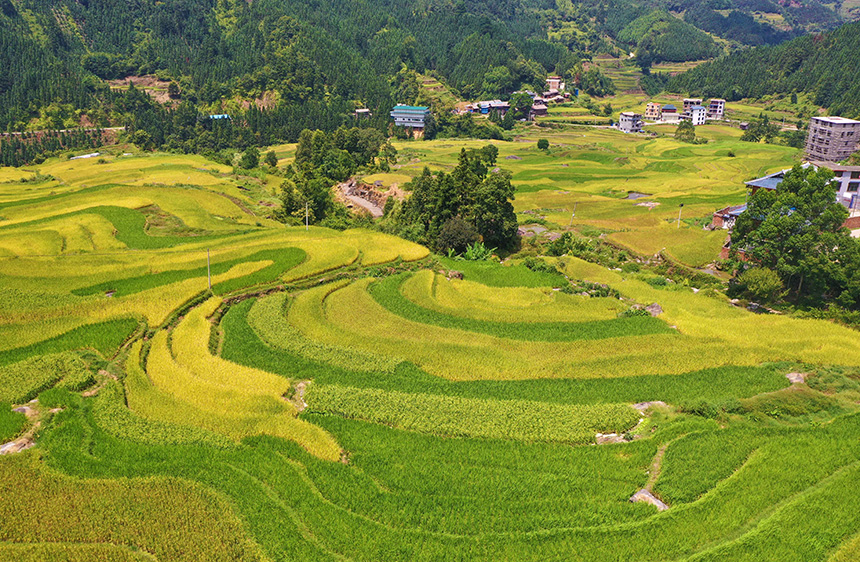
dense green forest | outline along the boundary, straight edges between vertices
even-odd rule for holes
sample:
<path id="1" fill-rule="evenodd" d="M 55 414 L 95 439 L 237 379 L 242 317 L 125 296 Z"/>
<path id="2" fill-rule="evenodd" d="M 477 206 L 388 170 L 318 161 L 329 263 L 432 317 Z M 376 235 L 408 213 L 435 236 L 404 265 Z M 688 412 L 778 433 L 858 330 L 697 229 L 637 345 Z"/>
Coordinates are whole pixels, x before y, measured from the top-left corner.
<path id="1" fill-rule="evenodd" d="M 851 70 L 860 67 L 860 22 L 845 25 L 833 31 L 823 34 L 803 36 L 777 46 L 761 47 L 737 52 L 672 78 L 667 87 L 670 91 L 700 93 L 704 96 L 716 96 L 731 100 L 777 93 L 807 92 L 813 94 L 815 103 L 829 109 L 830 114 L 851 117 L 860 117 L 860 87 Z"/>

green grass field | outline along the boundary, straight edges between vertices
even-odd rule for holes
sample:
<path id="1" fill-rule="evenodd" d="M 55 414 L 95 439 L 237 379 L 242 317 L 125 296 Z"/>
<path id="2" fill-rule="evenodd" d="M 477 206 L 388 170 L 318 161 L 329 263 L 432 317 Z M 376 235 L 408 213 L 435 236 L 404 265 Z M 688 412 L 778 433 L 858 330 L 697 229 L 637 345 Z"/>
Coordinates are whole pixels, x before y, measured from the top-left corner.
<path id="1" fill-rule="evenodd" d="M 759 314 L 732 305 L 721 292 L 655 281 L 654 272 L 612 270 L 569 256 L 544 259 L 558 270 L 533 271 L 521 260 L 470 262 L 432 256 L 425 247 L 376 231 L 286 227 L 265 218 L 275 180 L 254 183 L 196 155 L 107 155 L 106 162 L 53 160 L 26 170 L 0 169 L 0 445 L 33 446 L 0 458 L 0 560 L 497 561 L 842 561 L 855 559 L 860 547 L 860 341 L 853 330 L 827 321 Z M 743 180 L 791 164 L 798 154 L 783 147 L 741 143 L 734 128 L 710 124 L 696 131 L 711 142 L 696 146 L 591 127 L 518 128 L 515 142 L 498 142 L 499 166 L 513 172 L 518 216 L 559 233 L 568 229 L 602 233 L 615 244 L 646 255 L 661 252 L 695 267 L 712 261 L 725 235 L 674 221 L 681 202 L 685 219 L 704 217 L 719 206 L 743 200 Z M 451 169 L 462 147 L 481 147 L 483 141 L 449 139 L 396 145 L 406 155 L 393 173 L 369 177 L 401 185 L 424 168 Z M 664 513 L 629 498 L 644 487 L 670 506 Z M 606 284 L 600 297 L 573 288 L 580 281 Z M 636 304 L 661 306 L 657 317 L 629 314 Z M 282 163 L 291 160 L 294 146 L 273 147 Z M 788 383 L 791 371 L 807 374 L 805 383 Z M 551 140 L 548 152 L 535 148 L 539 137 Z M 630 190 L 649 194 L 641 200 L 624 199 Z M 619 104 L 639 103 L 636 94 L 626 94 Z"/>

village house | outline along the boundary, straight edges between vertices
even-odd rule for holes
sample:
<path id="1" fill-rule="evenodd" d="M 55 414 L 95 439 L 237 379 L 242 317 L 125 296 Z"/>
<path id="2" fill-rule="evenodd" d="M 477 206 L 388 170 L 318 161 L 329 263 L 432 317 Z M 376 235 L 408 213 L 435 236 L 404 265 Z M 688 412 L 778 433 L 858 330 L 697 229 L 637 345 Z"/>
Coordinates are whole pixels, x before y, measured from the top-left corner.
<path id="1" fill-rule="evenodd" d="M 659 121 L 661 118 L 661 104 L 653 102 L 647 103 L 646 109 L 644 115 L 644 119 L 652 121 Z"/>
<path id="2" fill-rule="evenodd" d="M 618 125 L 619 130 L 626 133 L 637 133 L 642 132 L 643 122 L 640 114 L 632 112 L 621 112 Z"/>
<path id="3" fill-rule="evenodd" d="M 690 109 L 695 106 L 701 106 L 704 99 L 698 98 L 683 98 L 683 114 L 687 114 Z"/>
<path id="4" fill-rule="evenodd" d="M 354 115 L 357 119 L 369 118 L 373 116 L 370 109 L 364 108 L 360 108 L 355 110 Z"/>
<path id="5" fill-rule="evenodd" d="M 680 115 L 678 114 L 676 106 L 671 104 L 667 104 L 661 108 L 661 121 L 673 123 L 677 123 L 680 119 Z"/>
<path id="6" fill-rule="evenodd" d="M 833 170 L 835 176 L 833 182 L 835 199 L 849 210 L 849 215 L 843 226 L 853 231 L 851 236 L 860 237 L 860 199 L 857 194 L 860 189 L 860 166 L 846 166 L 823 162 L 809 162 L 803 164 L 804 169 L 810 166 L 816 167 L 826 167 Z M 713 213 L 710 228 L 731 230 L 734 226 L 737 218 L 747 210 L 747 204 L 726 207 Z M 751 195 L 760 189 L 777 190 L 789 169 L 785 169 L 745 182 Z M 728 239 L 721 252 L 721 258 L 725 259 L 729 256 L 730 242 Z"/>
<path id="7" fill-rule="evenodd" d="M 391 118 L 394 119 L 395 125 L 415 129 L 423 130 L 426 118 L 430 115 L 429 107 L 421 106 L 413 106 L 398 104 L 394 108 L 390 113 Z"/>
<path id="8" fill-rule="evenodd" d="M 548 76 L 546 79 L 546 85 L 548 90 L 553 90 L 560 91 L 565 89 L 566 85 L 563 80 L 560 76 Z"/>
<path id="9" fill-rule="evenodd" d="M 684 114 L 681 117 L 682 120 L 690 120 L 694 126 L 704 125 L 706 121 L 707 110 L 702 105 L 694 105 L 685 110 Z"/>
<path id="10" fill-rule="evenodd" d="M 485 115 L 492 113 L 493 111 L 497 112 L 502 118 L 510 108 L 510 104 L 506 102 L 496 99 L 497 100 L 480 101 L 475 104 L 476 110 Z"/>
<path id="11" fill-rule="evenodd" d="M 539 116 L 543 116 L 547 115 L 548 111 L 547 106 L 541 103 L 533 104 L 529 113 L 529 120 L 535 120 L 535 118 Z"/>
<path id="12" fill-rule="evenodd" d="M 707 110 L 707 118 L 714 120 L 720 120 L 724 118 L 725 110 L 725 100 L 718 98 L 714 98 L 709 101 L 709 104 Z"/>
<path id="13" fill-rule="evenodd" d="M 731 230 L 734 226 L 735 222 L 739 215 L 747 210 L 747 205 L 745 204 L 739 205 L 729 206 L 714 212 L 711 224 L 711 229 L 724 229 Z"/>

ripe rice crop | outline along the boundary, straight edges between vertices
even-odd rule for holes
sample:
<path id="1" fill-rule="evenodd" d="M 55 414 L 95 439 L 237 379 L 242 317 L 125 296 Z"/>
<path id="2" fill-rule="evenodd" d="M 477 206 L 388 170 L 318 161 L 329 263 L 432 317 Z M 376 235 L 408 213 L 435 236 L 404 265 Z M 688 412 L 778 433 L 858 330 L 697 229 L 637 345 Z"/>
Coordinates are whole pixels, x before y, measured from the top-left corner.
<path id="1" fill-rule="evenodd" d="M 306 256 L 305 252 L 296 248 L 286 248 L 282 250 L 263 250 L 250 255 L 212 263 L 210 272 L 217 276 L 227 272 L 233 267 L 241 263 L 270 261 L 272 263 L 250 275 L 219 282 L 213 286 L 213 291 L 221 295 L 241 287 L 275 280 L 286 271 L 302 262 Z M 207 277 L 207 266 L 190 269 L 169 270 L 153 274 L 110 281 L 74 290 L 72 294 L 81 295 L 102 294 L 109 291 L 114 291 L 114 297 L 122 296 L 196 277 Z"/>
<path id="2" fill-rule="evenodd" d="M 180 410 L 155 407 L 149 411 L 156 419 L 174 423 L 187 423 L 237 439 L 250 435 L 265 433 L 294 440 L 316 455 L 333 460 L 339 458 L 340 450 L 332 437 L 319 428 L 296 418 L 295 408 L 282 397 L 290 388 L 289 381 L 276 375 L 230 362 L 209 354 L 208 346 L 210 325 L 206 318 L 220 305 L 220 299 L 212 299 L 190 312 L 172 333 L 172 345 L 168 345 L 167 332 L 161 331 L 154 336 L 147 361 L 147 373 L 158 390 L 172 397 L 171 402 L 184 405 Z"/>
<path id="3" fill-rule="evenodd" d="M 465 279 L 493 287 L 562 287 L 568 284 L 567 280 L 560 274 L 555 274 L 543 272 L 536 272 L 522 265 L 504 266 L 488 261 L 462 261 L 443 258 L 439 260 L 446 269 L 463 272 Z"/>
<path id="4" fill-rule="evenodd" d="M 227 447 L 232 445 L 231 441 L 221 435 L 186 424 L 182 425 L 158 421 L 139 416 L 134 413 L 138 408 L 144 412 L 153 410 L 153 404 L 141 405 L 143 401 L 153 397 L 148 395 L 154 391 L 139 365 L 139 342 L 132 350 L 127 363 L 126 384 L 129 388 L 129 402 L 127 407 L 125 401 L 126 396 L 120 383 L 110 380 L 101 388 L 93 403 L 93 420 L 104 430 L 119 438 L 144 443 L 151 443 L 165 445 L 192 444 L 202 444 L 219 447 Z M 157 399 L 170 397 L 158 396 Z M 171 405 L 163 403 L 162 407 Z"/>
<path id="5" fill-rule="evenodd" d="M 383 357 L 359 352 L 349 347 L 341 346 L 327 345 L 308 338 L 299 330 L 288 322 L 287 314 L 290 307 L 301 306 L 312 306 L 315 301 L 311 299 L 303 299 L 300 303 L 296 300 L 291 302 L 286 293 L 279 293 L 256 301 L 248 313 L 248 322 L 255 331 L 269 346 L 320 362 L 352 370 L 391 372 L 396 365 L 396 361 Z"/>
<path id="6" fill-rule="evenodd" d="M 12 411 L 12 407 L 10 403 L 6 402 L 0 402 L 0 444 L 4 443 L 15 437 L 20 433 L 26 422 L 26 418 L 24 414 Z"/>
<path id="7" fill-rule="evenodd" d="M 365 266 L 371 266 L 395 261 L 399 258 L 405 261 L 416 261 L 426 257 L 430 254 L 427 248 L 401 238 L 370 230 L 359 229 L 345 231 L 342 238 L 343 243 L 350 244 L 361 251 L 361 264 Z"/>
<path id="8" fill-rule="evenodd" d="M 21 361 L 29 357 L 86 348 L 95 350 L 104 355 L 112 355 L 137 326 L 137 320 L 125 318 L 100 323 L 90 324 L 79 327 L 58 336 L 26 346 L 0 351 L 0 365 L 7 365 L 14 362 Z"/>
<path id="9" fill-rule="evenodd" d="M 295 329 L 285 330 L 282 315 L 286 295 L 278 294 L 264 298 L 246 301 L 233 306 L 222 319 L 221 326 L 224 332 L 222 355 L 229 360 L 279 373 L 284 376 L 314 380 L 320 383 L 394 390 L 411 393 L 428 393 L 476 398 L 519 399 L 569 404 L 632 403 L 655 400 L 678 404 L 694 399 L 718 402 L 733 397 L 745 397 L 786 387 L 788 383 L 784 374 L 790 370 L 788 366 L 774 364 L 761 367 L 728 366 L 673 375 L 636 375 L 605 379 L 537 379 L 518 381 L 466 381 L 454 382 L 432 376 L 408 363 L 374 363 L 350 348 L 327 346 L 306 339 Z M 277 327 L 272 333 L 279 336 L 271 343 L 261 336 L 273 327 Z M 369 370 L 359 370 L 360 365 Z"/>
<path id="10" fill-rule="evenodd" d="M 44 543 L 101 543 L 134 546 L 164 560 L 199 560 L 199 545 L 205 545 L 208 560 L 259 560 L 259 553 L 253 544 L 245 538 L 242 526 L 225 501 L 200 485 L 177 479 L 159 478 L 108 481 L 75 479 L 40 470 L 35 455 L 26 454 L 5 459 L 0 465 L 0 486 L 5 491 L 0 506 L 0 518 L 4 523 L 0 530 L 0 541 Z"/>
<path id="11" fill-rule="evenodd" d="M 614 319 L 628 306 L 614 298 L 598 298 L 568 294 L 544 288 L 506 287 L 493 287 L 466 280 L 451 279 L 427 270 L 422 270 L 405 279 L 399 288 L 404 297 L 423 308 L 430 309 L 450 315 L 499 322 L 565 322 Z"/>
<path id="12" fill-rule="evenodd" d="M 565 341 L 591 340 L 664 333 L 676 333 L 661 320 L 648 316 L 643 316 L 586 321 L 556 322 L 518 322 L 513 318 L 506 322 L 496 322 L 451 315 L 417 305 L 402 295 L 399 289 L 405 278 L 401 275 L 388 277 L 369 286 L 369 291 L 375 301 L 394 314 L 415 322 L 470 332 L 482 333 L 501 338 L 531 341 L 560 342 Z"/>
<path id="13" fill-rule="evenodd" d="M 409 394 L 398 392 L 331 385 L 311 385 L 307 394 L 309 407 L 314 411 L 370 421 L 404 429 L 445 436 L 497 438 L 582 444 L 593 442 L 596 432 L 622 432 L 634 426 L 639 419 L 639 413 L 628 405 L 618 404 L 578 405 L 566 405 L 518 400 L 489 400 L 425 394 Z"/>
<path id="14" fill-rule="evenodd" d="M 152 559 L 150 554 L 138 552 L 127 546 L 106 544 L 32 543 L 17 544 L 11 543 L 0 545 L 0 559 L 21 562 L 41 562 L 48 560 L 55 562 L 148 562 Z"/>
<path id="15" fill-rule="evenodd" d="M 0 401 L 4 402 L 21 403 L 26 402 L 34 398 L 42 391 L 55 385 L 59 380 L 69 380 L 69 385 L 78 389 L 83 384 L 91 380 L 92 376 L 86 364 L 76 354 L 68 353 L 34 357 L 23 361 L 0 367 Z"/>
<path id="16" fill-rule="evenodd" d="M 605 340 L 581 340 L 569 342 L 532 342 L 497 338 L 483 334 L 417 323 L 393 314 L 374 301 L 367 291 L 371 279 L 364 279 L 340 288 L 339 283 L 309 290 L 297 297 L 288 315 L 291 324 L 308 337 L 329 345 L 337 345 L 347 340 L 354 349 L 413 362 L 431 374 L 454 380 L 507 380 L 568 377 L 587 378 L 628 376 L 643 374 L 678 374 L 727 363 L 719 343 L 671 333 L 622 337 Z M 742 358 L 742 364 L 755 364 L 767 357 L 751 355 Z"/>

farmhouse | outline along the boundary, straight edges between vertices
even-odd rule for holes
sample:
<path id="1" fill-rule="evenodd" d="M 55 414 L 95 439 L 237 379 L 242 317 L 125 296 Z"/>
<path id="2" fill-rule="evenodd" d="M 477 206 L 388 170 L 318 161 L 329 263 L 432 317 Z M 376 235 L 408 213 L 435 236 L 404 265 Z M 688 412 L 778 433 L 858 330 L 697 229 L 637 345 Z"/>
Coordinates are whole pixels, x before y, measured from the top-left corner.
<path id="1" fill-rule="evenodd" d="M 659 121 L 661 118 L 661 104 L 653 102 L 647 103 L 646 109 L 644 114 L 644 118 L 651 121 Z"/>
<path id="2" fill-rule="evenodd" d="M 539 116 L 544 116 L 548 114 L 547 106 L 541 103 L 535 103 L 531 108 L 529 115 L 529 119 L 532 120 Z"/>
<path id="3" fill-rule="evenodd" d="M 390 113 L 391 118 L 394 119 L 395 125 L 410 128 L 423 130 L 426 118 L 430 115 L 429 107 L 420 106 L 413 106 L 398 104 L 394 108 Z"/>
<path id="4" fill-rule="evenodd" d="M 357 119 L 368 118 L 372 117 L 372 114 L 370 109 L 364 108 L 360 108 L 355 110 L 354 115 Z"/>
<path id="5" fill-rule="evenodd" d="M 627 133 L 635 133 L 642 132 L 643 122 L 640 114 L 632 112 L 622 112 L 619 119 L 618 128 L 621 131 Z"/>
<path id="6" fill-rule="evenodd" d="M 834 171 L 833 183 L 836 201 L 849 209 L 849 216 L 844 225 L 852 230 L 860 228 L 860 198 L 858 194 L 860 190 L 860 166 L 851 166 L 835 165 L 825 162 L 809 162 L 803 164 L 804 169 L 810 166 L 815 168 L 826 167 Z M 737 216 L 746 210 L 746 205 L 737 205 L 724 208 L 714 212 L 711 224 L 712 228 L 731 229 Z M 777 190 L 789 169 L 784 169 L 744 183 L 749 187 L 751 193 L 755 193 L 760 189 Z"/>
<path id="7" fill-rule="evenodd" d="M 496 99 L 497 100 L 480 101 L 470 107 L 475 111 L 478 111 L 482 114 L 486 115 L 494 111 L 498 112 L 498 113 L 502 118 L 510 108 L 510 104 L 506 102 Z"/>
<path id="8" fill-rule="evenodd" d="M 732 229 L 738 216 L 747 210 L 747 204 L 743 204 L 741 205 L 728 206 L 715 212 L 714 211 L 711 226 L 714 229 Z"/>
<path id="9" fill-rule="evenodd" d="M 560 76 L 548 76 L 546 80 L 547 89 L 550 90 L 558 90 L 556 91 L 564 90 L 566 85 L 563 80 Z"/>
<path id="10" fill-rule="evenodd" d="M 836 187 L 836 196 L 838 201 L 848 208 L 853 211 L 860 209 L 860 197 L 857 196 L 860 189 L 860 166 L 849 166 L 820 161 L 814 161 L 809 164 L 818 167 L 826 167 L 832 169 L 835 175 L 833 182 Z"/>

